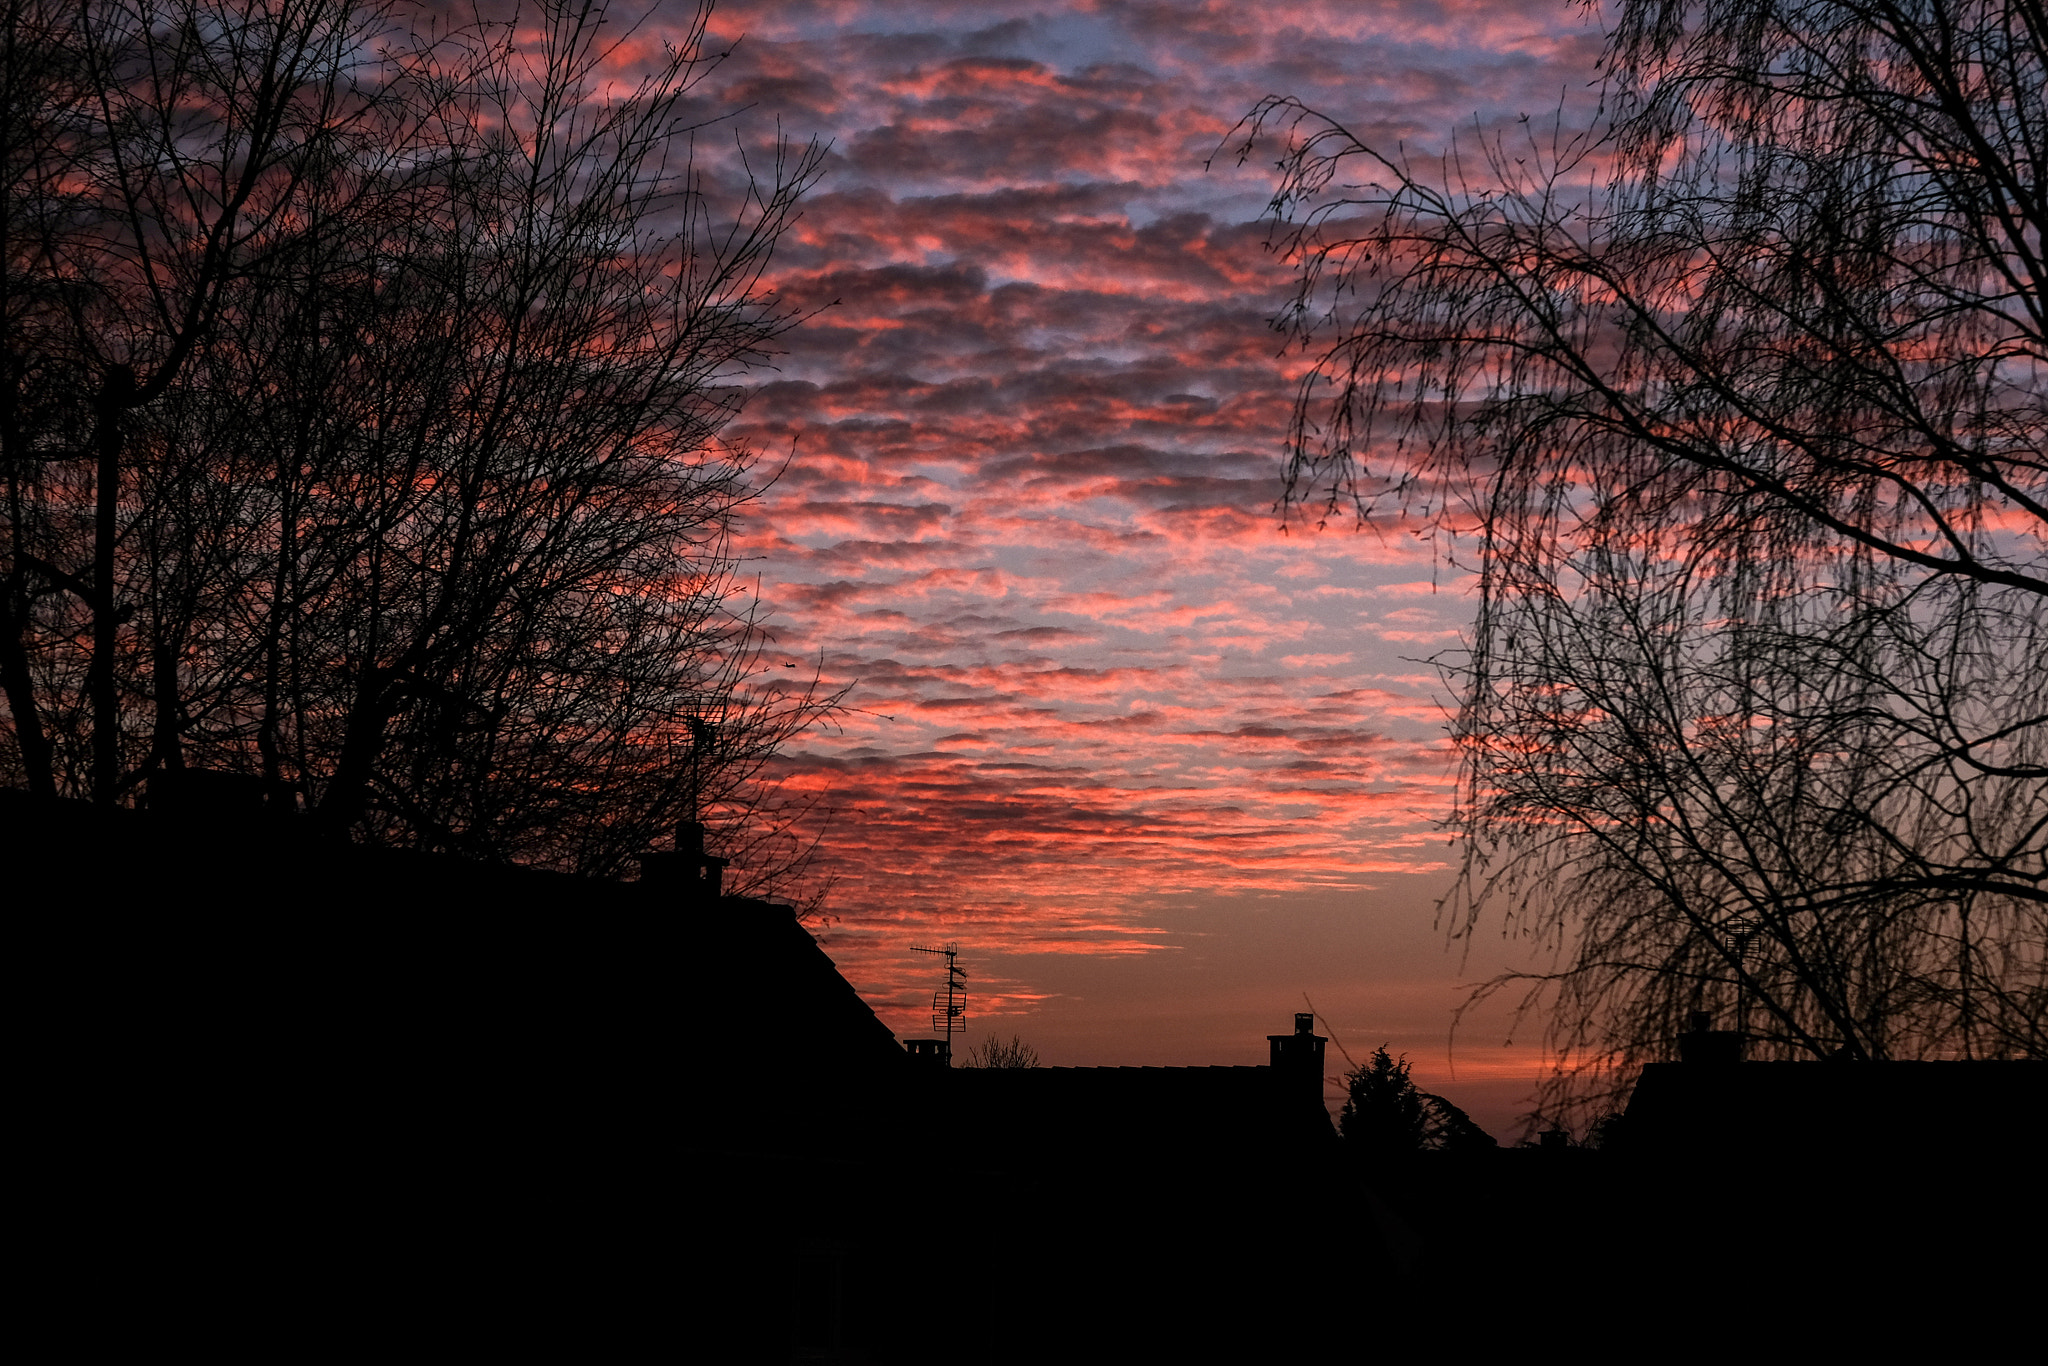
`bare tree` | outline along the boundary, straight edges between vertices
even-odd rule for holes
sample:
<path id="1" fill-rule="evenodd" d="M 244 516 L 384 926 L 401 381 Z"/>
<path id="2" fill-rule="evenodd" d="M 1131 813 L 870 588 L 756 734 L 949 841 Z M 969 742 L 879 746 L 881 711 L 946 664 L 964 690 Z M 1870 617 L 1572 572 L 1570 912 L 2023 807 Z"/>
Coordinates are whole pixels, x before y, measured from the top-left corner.
<path id="1" fill-rule="evenodd" d="M 193 763 L 260 774 L 304 791 L 313 820 L 335 833 L 610 874 L 686 815 L 791 845 L 787 805 L 754 781 L 779 744 L 833 703 L 817 685 L 764 679 L 762 626 L 730 546 L 734 518 L 758 492 L 751 453 L 718 440 L 742 397 L 735 382 L 797 318 L 764 283 L 766 263 L 820 165 L 820 149 L 779 147 L 761 175 L 701 161 L 688 97 L 718 59 L 704 47 L 708 6 L 629 91 L 602 93 L 618 42 L 601 9 L 543 2 L 503 23 L 435 30 L 429 11 L 332 5 L 218 9 L 195 3 L 166 10 L 86 7 L 82 31 L 126 25 L 139 67 L 86 66 L 89 103 L 65 151 L 105 183 L 65 220 L 46 204 L 19 277 L 91 275 L 102 297 L 51 324 L 80 373 L 121 365 L 145 376 L 120 412 L 122 458 L 100 466 L 92 497 L 114 492 L 113 534 L 84 534 L 77 461 L 57 421 L 26 429 L 7 455 L 15 546 L 10 644 L 30 685 L 12 703 L 14 754 L 32 788 L 118 801 L 155 771 Z M 254 173 L 247 126 L 265 98 L 306 128 Z M 88 542 L 109 573 L 67 571 Z M 153 300 L 205 298 L 158 319 Z M 118 97 L 141 109 L 120 123 L 104 112 Z M 229 212 L 225 183 L 257 183 Z M 26 333 L 10 327 L 8 354 L 28 354 Z M 129 360 L 145 342 L 170 359 Z"/>
<path id="2" fill-rule="evenodd" d="M 1561 954 L 1561 968 L 1544 979 L 1559 1049 L 1586 1059 L 1641 1060 L 1661 1054 L 1686 1013 L 1708 1007 L 1745 1031 L 1764 1055 L 1867 1057 L 2038 1054 L 2044 1045 L 2039 901 L 2005 889 L 2036 875 L 2041 850 L 2044 680 L 2013 662 L 2041 654 L 2042 614 L 1994 608 L 1973 590 L 1945 597 L 1934 584 L 1884 610 L 1843 610 L 1839 593 L 1822 589 L 1728 616 L 1721 594 L 1688 589 L 1684 565 L 1642 554 L 1565 593 L 1505 596 L 1487 624 L 1519 639 L 1497 655 L 1485 692 L 1469 687 L 1458 725 L 1466 762 L 1462 823 L 1486 848 L 1475 855 L 1456 915 L 1467 926 L 1496 898 Z"/>
<path id="3" fill-rule="evenodd" d="M 4 678 L 29 786 L 47 794 L 80 768 L 96 800 L 112 803 L 121 787 L 120 636 L 135 607 L 120 594 L 123 483 L 137 414 L 163 398 L 179 380 L 223 309 L 231 284 L 260 262 L 288 219 L 297 186 L 354 124 L 343 75 L 380 16 L 316 3 L 250 12 L 193 5 L 61 5 L 52 0 L 11 0 L 5 10 L 7 192 L 5 218 L 7 392 L 2 399 L 10 539 Z M 50 750 L 49 728 L 61 735 L 89 729 L 90 760 Z M 90 637 L 85 650 L 53 651 L 29 636 Z"/>
<path id="4" fill-rule="evenodd" d="M 1037 1050 L 1023 1041 L 1020 1036 L 1013 1035 L 1006 1041 L 992 1037 L 968 1050 L 961 1065 L 967 1068 L 1006 1070 L 1039 1067 L 1040 1061 Z"/>
<path id="5" fill-rule="evenodd" d="M 1300 286 L 1282 326 L 1316 358 L 1297 395 L 1287 506 L 1408 516 L 1447 533 L 1479 577 L 1480 611 L 1469 652 L 1445 662 L 1462 695 L 1464 886 L 1451 915 L 1464 933 L 1494 904 L 1560 955 L 1540 983 L 1565 1074 L 1656 1057 L 1687 1008 L 1747 1009 L 1765 1046 L 1807 1055 L 2039 1054 L 2048 1043 L 2048 698 L 2042 690 L 2048 599 L 2048 118 L 2048 25 L 2030 0 L 1786 4 L 1773 0 L 1621 0 L 1607 45 L 1602 102 L 1589 130 L 1479 132 L 1428 164 L 1369 145 L 1293 100 L 1269 98 L 1247 118 L 1242 155 L 1284 133 L 1275 208 Z"/>

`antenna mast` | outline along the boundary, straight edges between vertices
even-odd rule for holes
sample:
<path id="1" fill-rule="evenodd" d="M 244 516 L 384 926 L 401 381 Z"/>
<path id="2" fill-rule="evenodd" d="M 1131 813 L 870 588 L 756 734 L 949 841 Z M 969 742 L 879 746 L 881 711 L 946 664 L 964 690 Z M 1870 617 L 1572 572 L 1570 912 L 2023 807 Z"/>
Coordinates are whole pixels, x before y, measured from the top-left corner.
<path id="1" fill-rule="evenodd" d="M 934 1032 L 941 1034 L 944 1040 L 944 1054 L 949 1066 L 952 1053 L 951 1039 L 956 1030 L 964 1035 L 967 1005 L 964 971 L 957 966 L 958 944 L 950 942 L 939 946 L 912 945 L 914 952 L 945 956 L 947 977 L 946 986 L 934 994 L 932 1009 L 932 1027 Z"/>

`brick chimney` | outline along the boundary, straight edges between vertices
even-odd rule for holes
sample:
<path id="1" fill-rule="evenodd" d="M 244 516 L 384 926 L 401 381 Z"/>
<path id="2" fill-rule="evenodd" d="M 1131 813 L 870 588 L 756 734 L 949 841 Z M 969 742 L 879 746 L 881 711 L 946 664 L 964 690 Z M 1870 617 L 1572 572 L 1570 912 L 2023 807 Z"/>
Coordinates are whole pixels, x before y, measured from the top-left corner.
<path id="1" fill-rule="evenodd" d="M 922 1069 L 943 1070 L 950 1067 L 950 1046 L 948 1040 L 931 1038 L 912 1038 L 904 1040 L 903 1045 L 912 1062 Z"/>
<path id="2" fill-rule="evenodd" d="M 1296 1078 L 1286 1083 L 1291 1092 L 1297 1089 L 1321 1106 L 1326 1038 L 1314 1033 L 1314 1014 L 1305 1012 L 1294 1014 L 1294 1030 L 1292 1034 L 1269 1035 L 1270 1065 L 1274 1071 Z"/>
<path id="3" fill-rule="evenodd" d="M 1732 1065 L 1742 1061 L 1744 1049 L 1744 1036 L 1740 1031 L 1711 1029 L 1712 1016 L 1706 1011 L 1694 1011 L 1689 1014 L 1689 1029 L 1678 1037 L 1679 1058 L 1682 1063 L 1693 1065 Z"/>
<path id="4" fill-rule="evenodd" d="M 694 819 L 678 822 L 674 851 L 639 855 L 642 882 L 658 889 L 678 894 L 688 904 L 715 901 L 722 895 L 722 875 L 730 860 L 705 853 L 705 827 Z"/>

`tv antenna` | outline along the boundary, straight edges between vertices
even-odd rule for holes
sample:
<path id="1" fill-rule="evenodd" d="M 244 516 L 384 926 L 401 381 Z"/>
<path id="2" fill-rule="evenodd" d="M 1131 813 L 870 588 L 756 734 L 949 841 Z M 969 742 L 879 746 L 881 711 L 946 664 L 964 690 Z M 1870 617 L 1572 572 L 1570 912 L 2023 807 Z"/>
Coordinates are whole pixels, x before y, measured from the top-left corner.
<path id="1" fill-rule="evenodd" d="M 1732 946 L 1737 979 L 1737 998 L 1736 1031 L 1746 1034 L 1751 979 L 1750 964 L 1752 941 L 1762 933 L 1764 926 L 1753 917 L 1738 914 L 1720 926 Z"/>
<path id="2" fill-rule="evenodd" d="M 946 957 L 947 984 L 934 994 L 932 1009 L 932 1029 L 943 1036 L 945 1056 L 950 1066 L 952 1035 L 957 1031 L 964 1034 L 967 1004 L 964 971 L 957 966 L 958 943 L 947 943 L 940 946 L 912 945 L 913 951 Z"/>
<path id="3" fill-rule="evenodd" d="M 705 758 L 716 742 L 717 734 L 715 726 L 692 714 L 684 718 L 690 736 L 688 820 L 700 823 L 702 818 L 703 766 Z"/>

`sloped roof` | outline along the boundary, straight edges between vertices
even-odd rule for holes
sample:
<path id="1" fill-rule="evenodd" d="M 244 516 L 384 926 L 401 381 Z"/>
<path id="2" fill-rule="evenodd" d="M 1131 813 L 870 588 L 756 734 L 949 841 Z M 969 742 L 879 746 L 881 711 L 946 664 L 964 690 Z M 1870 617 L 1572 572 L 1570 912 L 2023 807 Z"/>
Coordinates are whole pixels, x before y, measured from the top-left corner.
<path id="1" fill-rule="evenodd" d="M 677 1099 L 693 1112 L 685 1135 L 804 1148 L 805 1084 L 850 1086 L 908 1063 L 894 1039 L 786 906 L 739 897 L 687 905 L 658 888 L 310 839 L 288 818 L 202 823 L 0 793 L 0 836 L 14 964 L 30 985 L 35 1044 L 98 1096 L 151 1096 L 161 1118 L 258 1112 L 286 1101 L 421 1126 L 572 1126 L 593 1131 L 675 1132 Z"/>
<path id="2" fill-rule="evenodd" d="M 1617 1143 L 1630 1150 L 1768 1154 L 1969 1152 L 1990 1160 L 2043 1150 L 2048 1143 L 2048 1061 L 1912 1061 L 1890 1062 L 1767 1061 L 1723 1064 L 1663 1063 L 1645 1067 L 1628 1104 Z"/>
<path id="3" fill-rule="evenodd" d="M 1334 1142 L 1334 1134 L 1320 1098 L 1320 1080 L 1260 1066 L 1047 1068 L 953 1069 L 934 1078 L 949 1127 L 970 1150 L 1043 1162 L 1112 1162 L 1136 1157 L 1149 1164 L 1239 1162 L 1286 1154 L 1299 1155 Z"/>

